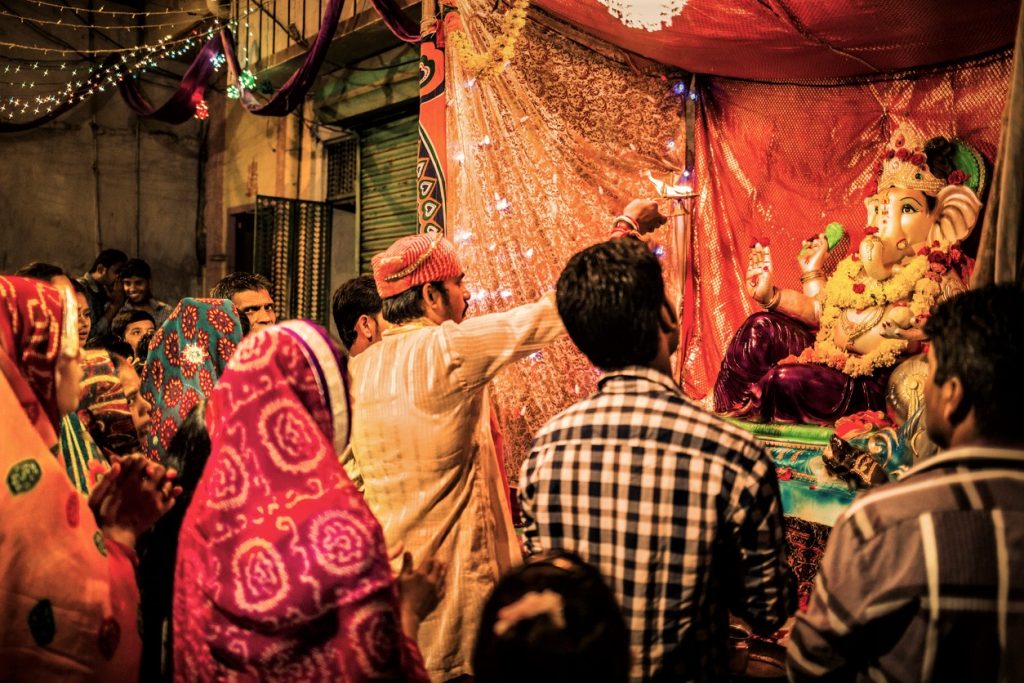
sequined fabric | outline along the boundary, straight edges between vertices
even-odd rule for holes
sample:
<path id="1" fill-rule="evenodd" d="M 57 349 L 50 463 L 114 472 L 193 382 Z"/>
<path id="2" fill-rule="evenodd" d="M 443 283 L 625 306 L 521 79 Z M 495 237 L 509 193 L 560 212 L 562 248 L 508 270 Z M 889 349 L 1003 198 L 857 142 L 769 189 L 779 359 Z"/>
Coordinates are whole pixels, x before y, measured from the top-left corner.
<path id="1" fill-rule="evenodd" d="M 532 21 L 527 23 L 516 56 L 501 77 L 472 81 L 462 72 L 456 52 L 449 50 L 448 115 L 448 235 L 456 245 L 472 293 L 471 314 L 499 311 L 534 300 L 554 286 L 566 260 L 580 249 L 607 238 L 611 221 L 633 197 L 653 195 L 653 188 L 645 176 L 647 170 L 664 174 L 680 164 L 673 154 L 682 149 L 680 102 L 659 73 L 645 74 L 606 58 Z M 595 390 L 598 373 L 568 340 L 558 342 L 505 369 L 494 381 L 494 394 L 505 430 L 508 472 L 514 481 L 534 433 L 552 416 Z M 458 4 L 465 27 L 478 48 L 494 39 L 498 24 L 487 0 L 464 0 Z"/>

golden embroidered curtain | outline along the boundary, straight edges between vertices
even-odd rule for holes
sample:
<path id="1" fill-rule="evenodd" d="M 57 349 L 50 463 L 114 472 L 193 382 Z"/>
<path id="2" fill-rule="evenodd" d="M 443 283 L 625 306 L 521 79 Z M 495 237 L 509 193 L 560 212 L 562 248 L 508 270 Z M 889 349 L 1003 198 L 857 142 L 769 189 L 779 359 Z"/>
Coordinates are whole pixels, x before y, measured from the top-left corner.
<path id="1" fill-rule="evenodd" d="M 681 101 L 658 70 L 644 73 L 598 53 L 529 20 L 508 69 L 501 76 L 471 81 L 462 68 L 457 52 L 449 48 L 448 117 L 448 235 L 458 247 L 472 293 L 472 310 L 477 313 L 498 311 L 533 300 L 554 286 L 563 266 L 573 253 L 607 237 L 611 220 L 631 198 L 655 194 L 645 171 L 667 172 L 680 165 L 675 156 L 683 149 Z M 555 414 L 593 391 L 598 374 L 567 339 L 507 369 L 495 381 L 494 391 L 505 430 L 508 470 L 514 480 L 536 430 Z M 478 50 L 494 39 L 501 15 L 492 15 L 490 0 L 460 0 L 459 9 L 468 34 Z"/>

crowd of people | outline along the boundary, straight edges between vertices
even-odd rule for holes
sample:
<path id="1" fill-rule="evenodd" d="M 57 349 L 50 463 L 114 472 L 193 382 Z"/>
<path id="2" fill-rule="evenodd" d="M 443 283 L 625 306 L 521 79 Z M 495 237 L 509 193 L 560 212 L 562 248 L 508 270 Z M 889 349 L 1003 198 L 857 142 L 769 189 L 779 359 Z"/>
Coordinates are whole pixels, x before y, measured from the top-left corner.
<path id="1" fill-rule="evenodd" d="M 1011 286 L 989 286 L 942 302 L 927 324 L 929 373 L 925 393 L 929 435 L 944 451 L 855 502 L 835 525 L 807 609 L 798 613 L 775 466 L 756 439 L 687 399 L 673 378 L 670 359 L 678 344 L 678 320 L 657 258 L 640 238 L 665 222 L 653 202 L 634 201 L 615 221 L 610 239 L 581 250 L 566 263 L 553 293 L 503 312 L 469 316 L 470 298 L 454 244 L 440 236 L 403 237 L 372 259 L 373 273 L 341 284 L 331 300 L 340 343 L 315 322 L 277 319 L 271 282 L 256 273 L 231 273 L 204 298 L 185 298 L 173 306 L 153 297 L 151 266 L 116 249 L 102 250 L 87 273 L 75 280 L 60 267 L 37 261 L 0 280 L 0 477 L 0 680 L 521 681 L 729 681 L 731 619 L 766 637 L 787 625 L 790 680 L 1024 680 L 1024 655 L 1013 646 L 1024 630 L 1024 437 L 1015 429 L 1013 393 L 1024 384 L 1024 292 Z M 514 490 L 508 486 L 501 429 L 488 384 L 502 368 L 567 335 L 601 373 L 596 392 L 548 421 L 537 433 Z M 525 527 L 518 535 L 512 512 L 520 507 Z"/>

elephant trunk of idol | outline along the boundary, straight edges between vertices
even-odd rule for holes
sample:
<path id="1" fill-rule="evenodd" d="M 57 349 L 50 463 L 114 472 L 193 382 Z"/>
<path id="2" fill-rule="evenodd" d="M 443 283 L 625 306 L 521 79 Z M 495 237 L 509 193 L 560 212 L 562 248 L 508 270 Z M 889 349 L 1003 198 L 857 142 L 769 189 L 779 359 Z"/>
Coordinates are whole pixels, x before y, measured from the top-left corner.
<path id="1" fill-rule="evenodd" d="M 893 265 L 899 261 L 899 255 L 887 253 L 889 246 L 875 235 L 868 235 L 862 241 L 859 248 L 859 254 L 865 273 L 870 277 L 879 281 L 885 280 L 892 275 Z"/>

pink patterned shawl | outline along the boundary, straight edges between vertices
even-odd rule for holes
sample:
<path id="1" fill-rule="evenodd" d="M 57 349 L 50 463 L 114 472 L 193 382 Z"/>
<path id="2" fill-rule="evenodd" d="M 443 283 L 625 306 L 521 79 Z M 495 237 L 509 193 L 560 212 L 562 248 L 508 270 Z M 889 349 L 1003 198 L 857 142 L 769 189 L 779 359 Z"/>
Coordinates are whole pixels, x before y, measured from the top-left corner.
<path id="1" fill-rule="evenodd" d="M 174 596 L 174 672 L 176 680 L 214 680 L 233 675 L 267 681 L 302 680 L 428 680 L 417 646 L 401 633 L 396 585 L 392 577 L 381 528 L 339 463 L 338 456 L 348 442 L 349 411 L 344 362 L 324 331 L 311 323 L 289 322 L 249 336 L 239 346 L 209 399 L 206 418 L 213 449 L 180 532 Z"/>

